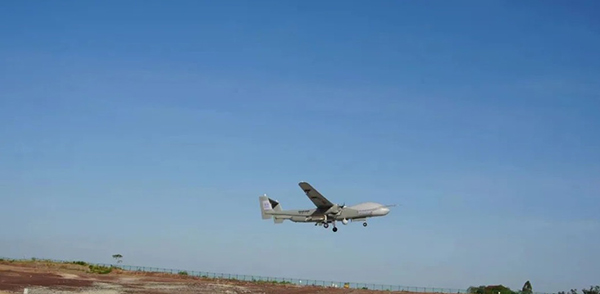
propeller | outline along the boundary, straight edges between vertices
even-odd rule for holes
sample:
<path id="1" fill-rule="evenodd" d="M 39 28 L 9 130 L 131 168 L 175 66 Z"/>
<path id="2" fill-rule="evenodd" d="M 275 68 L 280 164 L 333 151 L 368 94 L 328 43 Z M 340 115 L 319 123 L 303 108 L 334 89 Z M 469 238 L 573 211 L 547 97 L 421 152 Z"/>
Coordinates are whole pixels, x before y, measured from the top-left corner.
<path id="1" fill-rule="evenodd" d="M 345 207 L 346 209 L 345 201 L 344 203 L 340 205 L 338 203 L 338 209 L 335 214 L 338 215 L 340 215 L 342 212 Z"/>
<path id="2" fill-rule="evenodd" d="M 346 206 L 344 202 L 343 204 L 337 204 L 337 209 L 335 211 L 331 211 L 330 214 L 333 215 L 339 215 L 341 214 L 343 209 L 347 207 Z"/>

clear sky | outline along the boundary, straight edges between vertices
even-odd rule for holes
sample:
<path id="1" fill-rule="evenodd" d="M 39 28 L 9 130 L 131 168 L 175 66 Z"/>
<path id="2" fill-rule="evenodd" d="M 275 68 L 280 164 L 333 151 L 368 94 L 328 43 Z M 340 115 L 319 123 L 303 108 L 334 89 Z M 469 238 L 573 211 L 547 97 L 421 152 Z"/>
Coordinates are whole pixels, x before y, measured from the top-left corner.
<path id="1" fill-rule="evenodd" d="M 518 290 L 529 279 L 535 291 L 558 291 L 598 284 L 600 257 L 600 39 L 599 1 L 119 1 L 0 1 L 0 256 L 69 259 L 111 262 L 111 254 L 122 253 L 125 264 L 232 273 L 464 289 L 472 285 L 503 284 Z M 387 217 L 371 220 L 367 229 L 356 223 L 341 227 L 337 233 L 309 224 L 274 224 L 260 219 L 258 197 L 264 193 L 280 201 L 284 208 L 313 208 L 296 183 L 307 180 L 334 202 L 350 204 L 368 201 L 399 205 Z"/>

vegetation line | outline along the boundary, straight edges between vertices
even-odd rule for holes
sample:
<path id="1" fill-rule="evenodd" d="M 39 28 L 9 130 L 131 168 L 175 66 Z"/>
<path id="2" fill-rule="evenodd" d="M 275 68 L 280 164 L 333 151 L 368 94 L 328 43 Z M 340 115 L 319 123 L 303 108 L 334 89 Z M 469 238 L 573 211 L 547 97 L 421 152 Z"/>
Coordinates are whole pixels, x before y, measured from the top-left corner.
<path id="1" fill-rule="evenodd" d="M 386 285 L 367 283 L 340 283 L 328 281 L 269 277 L 261 277 L 250 275 L 229 274 L 178 270 L 149 267 L 120 265 L 119 266 L 81 261 L 70 261 L 32 258 L 30 259 L 20 259 L 0 258 L 0 263 L 29 263 L 33 262 L 57 264 L 70 264 L 79 265 L 86 268 L 86 272 L 96 274 L 108 274 L 116 270 L 128 272 L 147 272 L 169 274 L 176 274 L 180 276 L 190 276 L 204 278 L 220 279 L 261 283 L 294 284 L 313 286 L 356 288 L 378 290 L 431 293 L 456 293 L 479 294 L 579 294 L 577 289 L 571 289 L 567 292 L 563 291 L 556 293 L 533 292 L 533 288 L 530 281 L 526 281 L 521 290 L 512 290 L 508 287 L 501 285 L 492 285 L 472 286 L 465 290 L 459 289 L 438 288 L 432 287 L 417 287 Z M 582 288 L 582 294 L 600 294 L 600 286 L 590 286 L 589 289 Z M 122 261 L 123 255 L 116 254 L 111 256 L 120 264 Z"/>

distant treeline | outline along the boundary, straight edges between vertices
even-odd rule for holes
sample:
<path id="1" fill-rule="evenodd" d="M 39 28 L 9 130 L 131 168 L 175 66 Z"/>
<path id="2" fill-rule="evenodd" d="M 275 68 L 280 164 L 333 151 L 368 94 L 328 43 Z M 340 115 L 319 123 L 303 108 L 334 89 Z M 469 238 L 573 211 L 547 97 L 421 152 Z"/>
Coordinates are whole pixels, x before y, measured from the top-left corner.
<path id="1" fill-rule="evenodd" d="M 533 289 L 529 281 L 527 281 L 521 290 L 512 290 L 508 287 L 501 285 L 495 285 L 481 286 L 475 287 L 473 286 L 468 288 L 468 292 L 472 294 L 534 294 Z M 563 291 L 558 292 L 557 294 L 600 294 L 600 286 L 590 286 L 589 289 L 583 289 L 579 293 L 576 289 L 572 289 L 567 292 Z"/>

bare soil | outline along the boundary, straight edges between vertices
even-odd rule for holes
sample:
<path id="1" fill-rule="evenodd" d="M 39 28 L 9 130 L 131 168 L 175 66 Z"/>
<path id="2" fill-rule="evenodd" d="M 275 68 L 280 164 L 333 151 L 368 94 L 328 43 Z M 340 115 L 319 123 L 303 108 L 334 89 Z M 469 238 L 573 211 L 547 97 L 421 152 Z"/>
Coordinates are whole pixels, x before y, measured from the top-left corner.
<path id="1" fill-rule="evenodd" d="M 45 293 L 50 294 L 71 294 L 75 293 L 96 294 L 137 294 L 142 293 L 153 294 L 176 293 L 181 294 L 202 293 L 221 294 L 255 293 L 272 294 L 284 293 L 297 294 L 320 293 L 351 293 L 356 294 L 381 293 L 381 291 L 370 290 L 291 285 L 205 278 L 170 274 L 114 270 L 108 274 L 98 274 L 90 273 L 88 268 L 80 265 L 45 262 L 13 262 L 1 261 L 0 266 L 0 294 L 24 293 L 26 287 L 29 294 Z M 399 292 L 385 291 L 391 293 L 401 293 Z M 409 292 L 401 292 L 405 294 L 412 294 Z"/>

